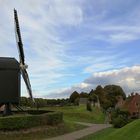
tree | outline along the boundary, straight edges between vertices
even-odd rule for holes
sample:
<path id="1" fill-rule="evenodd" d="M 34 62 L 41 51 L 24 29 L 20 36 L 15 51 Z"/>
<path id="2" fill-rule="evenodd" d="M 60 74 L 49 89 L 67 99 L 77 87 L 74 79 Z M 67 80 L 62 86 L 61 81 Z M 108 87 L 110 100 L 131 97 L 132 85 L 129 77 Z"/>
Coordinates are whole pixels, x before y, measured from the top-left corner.
<path id="1" fill-rule="evenodd" d="M 88 101 L 87 104 L 87 109 L 88 111 L 92 111 L 91 103 Z"/>
<path id="2" fill-rule="evenodd" d="M 91 94 L 89 97 L 89 101 L 92 102 L 93 102 L 93 106 L 95 106 L 95 103 L 98 102 L 98 98 L 96 94 Z"/>
<path id="3" fill-rule="evenodd" d="M 106 93 L 106 97 L 110 102 L 112 107 L 116 107 L 115 106 L 117 102 L 117 96 L 122 96 L 124 100 L 126 97 L 126 96 L 123 90 L 120 86 L 116 85 L 108 85 L 104 87 L 104 89 Z"/>
<path id="4" fill-rule="evenodd" d="M 104 87 L 103 89 L 101 85 L 100 85 L 98 86 L 97 86 L 94 92 L 96 96 L 97 95 L 99 98 L 99 100 L 102 108 L 106 109 L 106 104 L 108 101 L 106 97 L 106 93 L 104 89 Z"/>
<path id="5" fill-rule="evenodd" d="M 74 91 L 70 96 L 70 102 L 74 103 L 77 98 L 79 98 L 79 93 L 76 91 Z"/>
<path id="6" fill-rule="evenodd" d="M 81 97 L 79 98 L 88 98 L 89 95 L 85 92 L 81 92 L 79 96 Z"/>
<path id="7" fill-rule="evenodd" d="M 75 99 L 74 104 L 74 105 L 79 106 L 79 97 Z"/>
<path id="8" fill-rule="evenodd" d="M 89 95 L 95 94 L 93 88 L 89 93 Z"/>

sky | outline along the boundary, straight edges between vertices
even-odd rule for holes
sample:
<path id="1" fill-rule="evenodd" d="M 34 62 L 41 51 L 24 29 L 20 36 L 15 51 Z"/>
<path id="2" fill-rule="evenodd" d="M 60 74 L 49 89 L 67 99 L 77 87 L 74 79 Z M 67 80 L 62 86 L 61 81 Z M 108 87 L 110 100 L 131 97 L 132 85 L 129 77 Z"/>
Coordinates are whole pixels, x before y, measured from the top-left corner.
<path id="1" fill-rule="evenodd" d="M 0 0 L 0 57 L 14 57 L 19 60 L 15 37 L 14 21 L 13 8 L 17 9 L 18 13 L 23 43 L 24 45 L 25 61 L 28 65 L 28 69 L 34 97 L 51 98 L 67 98 L 72 92 L 76 90 L 79 92 L 88 92 L 92 89 L 95 89 L 97 85 L 106 86 L 104 85 L 113 84 L 120 85 L 128 95 L 132 92 L 140 92 L 140 35 L 140 1 L 136 0 L 97 0 L 30 0 L 26 1 L 20 0 Z M 21 93 L 22 96 L 28 96 L 28 95 L 23 79 L 21 85 L 22 86 Z"/>

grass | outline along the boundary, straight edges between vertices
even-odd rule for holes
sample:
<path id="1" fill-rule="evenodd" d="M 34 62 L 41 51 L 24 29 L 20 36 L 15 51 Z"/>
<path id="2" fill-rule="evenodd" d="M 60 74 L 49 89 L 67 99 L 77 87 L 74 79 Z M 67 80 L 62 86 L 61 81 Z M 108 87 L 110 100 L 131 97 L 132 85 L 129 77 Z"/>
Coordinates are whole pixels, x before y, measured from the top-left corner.
<path id="1" fill-rule="evenodd" d="M 0 132 L 0 139 L 5 140 L 33 140 L 31 139 L 37 140 L 41 140 L 47 138 L 56 136 L 61 135 L 63 134 L 72 132 L 78 130 L 85 128 L 85 126 L 79 124 L 75 124 L 75 123 L 69 121 L 65 121 L 65 122 L 61 124 L 56 126 L 38 127 L 35 128 L 22 131 L 8 132 L 9 131 L 5 132 Z"/>
<path id="2" fill-rule="evenodd" d="M 101 110 L 97 108 L 93 108 L 93 110 L 94 111 L 90 112 L 86 110 L 86 106 L 82 105 L 80 106 L 72 106 L 56 107 L 52 107 L 40 108 L 43 109 L 47 110 L 58 111 L 63 112 L 64 121 L 65 122 L 56 126 L 48 126 L 38 127 L 31 129 L 30 129 L 23 131 L 24 130 L 17 132 L 8 132 L 4 133 L 0 131 L 0 139 L 5 140 L 30 140 L 34 139 L 35 140 L 39 140 L 43 139 L 60 135 L 68 133 L 85 128 L 87 126 L 82 126 L 84 125 L 73 123 L 76 122 L 82 122 L 99 123 L 103 123 L 104 121 L 105 116 L 101 111 Z"/>
<path id="3" fill-rule="evenodd" d="M 78 140 L 110 140 L 108 139 L 113 140 L 123 140 L 121 139 L 126 140 L 140 140 L 140 132 L 139 134 L 140 126 L 140 119 L 138 120 L 136 120 L 123 127 L 119 129 L 112 128 L 108 128 L 95 133 L 84 137 Z"/>
<path id="4" fill-rule="evenodd" d="M 73 121 L 83 122 L 96 123 L 104 123 L 105 116 L 99 108 L 95 107 L 94 107 L 92 112 L 86 110 L 86 106 L 85 105 L 82 105 L 78 106 L 72 106 L 56 107 L 48 107 L 44 109 L 49 110 L 59 111 L 63 112 L 64 118 L 64 120 Z"/>

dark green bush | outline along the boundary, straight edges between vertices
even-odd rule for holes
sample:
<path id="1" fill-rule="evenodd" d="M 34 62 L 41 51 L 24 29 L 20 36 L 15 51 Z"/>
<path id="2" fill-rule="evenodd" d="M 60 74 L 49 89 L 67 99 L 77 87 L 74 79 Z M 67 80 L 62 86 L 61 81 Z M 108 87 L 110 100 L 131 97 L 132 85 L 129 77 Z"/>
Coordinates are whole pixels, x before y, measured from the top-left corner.
<path id="1" fill-rule="evenodd" d="M 79 98 L 76 98 L 74 102 L 75 107 L 76 106 L 79 106 Z"/>
<path id="2" fill-rule="evenodd" d="M 118 117 L 114 119 L 113 122 L 113 126 L 116 128 L 120 128 L 126 125 L 128 122 L 125 118 L 119 117 Z"/>
<path id="3" fill-rule="evenodd" d="M 92 111 L 91 103 L 88 101 L 87 104 L 87 109 L 88 111 Z"/>
<path id="4" fill-rule="evenodd" d="M 112 123 L 115 128 L 120 128 L 124 126 L 125 125 L 130 122 L 129 116 L 129 112 L 127 110 L 123 110 L 117 109 L 111 112 L 112 119 Z"/>
<path id="5" fill-rule="evenodd" d="M 0 129 L 3 130 L 12 130 L 16 129 L 16 130 L 24 128 L 30 128 L 35 126 L 48 125 L 54 125 L 62 122 L 63 120 L 63 114 L 60 112 L 49 112 L 51 113 L 47 113 L 39 115 L 25 115 L 25 114 L 21 116 L 17 116 L 3 117 L 0 118 Z"/>

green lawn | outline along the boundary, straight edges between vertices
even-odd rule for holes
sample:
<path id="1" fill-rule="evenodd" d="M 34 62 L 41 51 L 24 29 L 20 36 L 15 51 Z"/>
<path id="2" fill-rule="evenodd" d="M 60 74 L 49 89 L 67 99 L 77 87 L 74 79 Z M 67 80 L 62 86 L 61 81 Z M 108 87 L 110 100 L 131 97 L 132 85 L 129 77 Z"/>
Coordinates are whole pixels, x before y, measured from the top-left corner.
<path id="1" fill-rule="evenodd" d="M 112 128 L 108 128 L 95 133 L 88 136 L 84 137 L 78 140 L 140 140 L 140 131 L 139 133 L 140 127 L 140 119 L 138 120 L 136 120 L 127 125 L 122 128 L 118 129 Z"/>
<path id="2" fill-rule="evenodd" d="M 81 105 L 83 106 L 73 106 L 55 107 L 50 107 L 42 108 L 40 109 L 50 110 L 59 111 L 63 112 L 64 116 L 64 123 L 60 124 L 56 126 L 45 126 L 41 127 L 33 128 L 33 132 L 32 129 L 27 130 L 27 133 L 24 133 L 24 131 L 14 132 L 4 133 L 0 131 L 0 139 L 5 140 L 32 140 L 32 139 L 36 140 L 40 140 L 45 138 L 52 137 L 60 135 L 67 133 L 68 133 L 85 128 L 87 126 L 85 126 L 78 124 L 74 123 L 77 122 L 84 122 L 99 123 L 103 123 L 104 121 L 105 116 L 101 111 L 101 110 L 97 108 L 93 108 L 93 111 L 91 112 L 87 111 L 85 106 Z"/>
<path id="3" fill-rule="evenodd" d="M 86 106 L 84 105 L 80 105 L 82 106 L 72 106 L 56 107 L 47 107 L 42 109 L 51 110 L 59 111 L 63 112 L 64 116 L 64 120 L 75 121 L 83 122 L 98 123 L 104 123 L 105 116 L 100 109 L 94 107 L 92 112 L 86 110 Z"/>
<path id="4" fill-rule="evenodd" d="M 78 124 L 72 123 L 74 122 L 65 121 L 64 123 L 56 126 L 49 126 L 45 127 L 47 126 L 32 128 L 34 129 L 29 129 L 25 131 L 9 132 L 0 132 L 0 139 L 3 140 L 41 140 L 47 138 L 56 136 L 61 135 L 63 134 L 72 132 L 78 130 L 85 128 L 85 126 Z"/>

